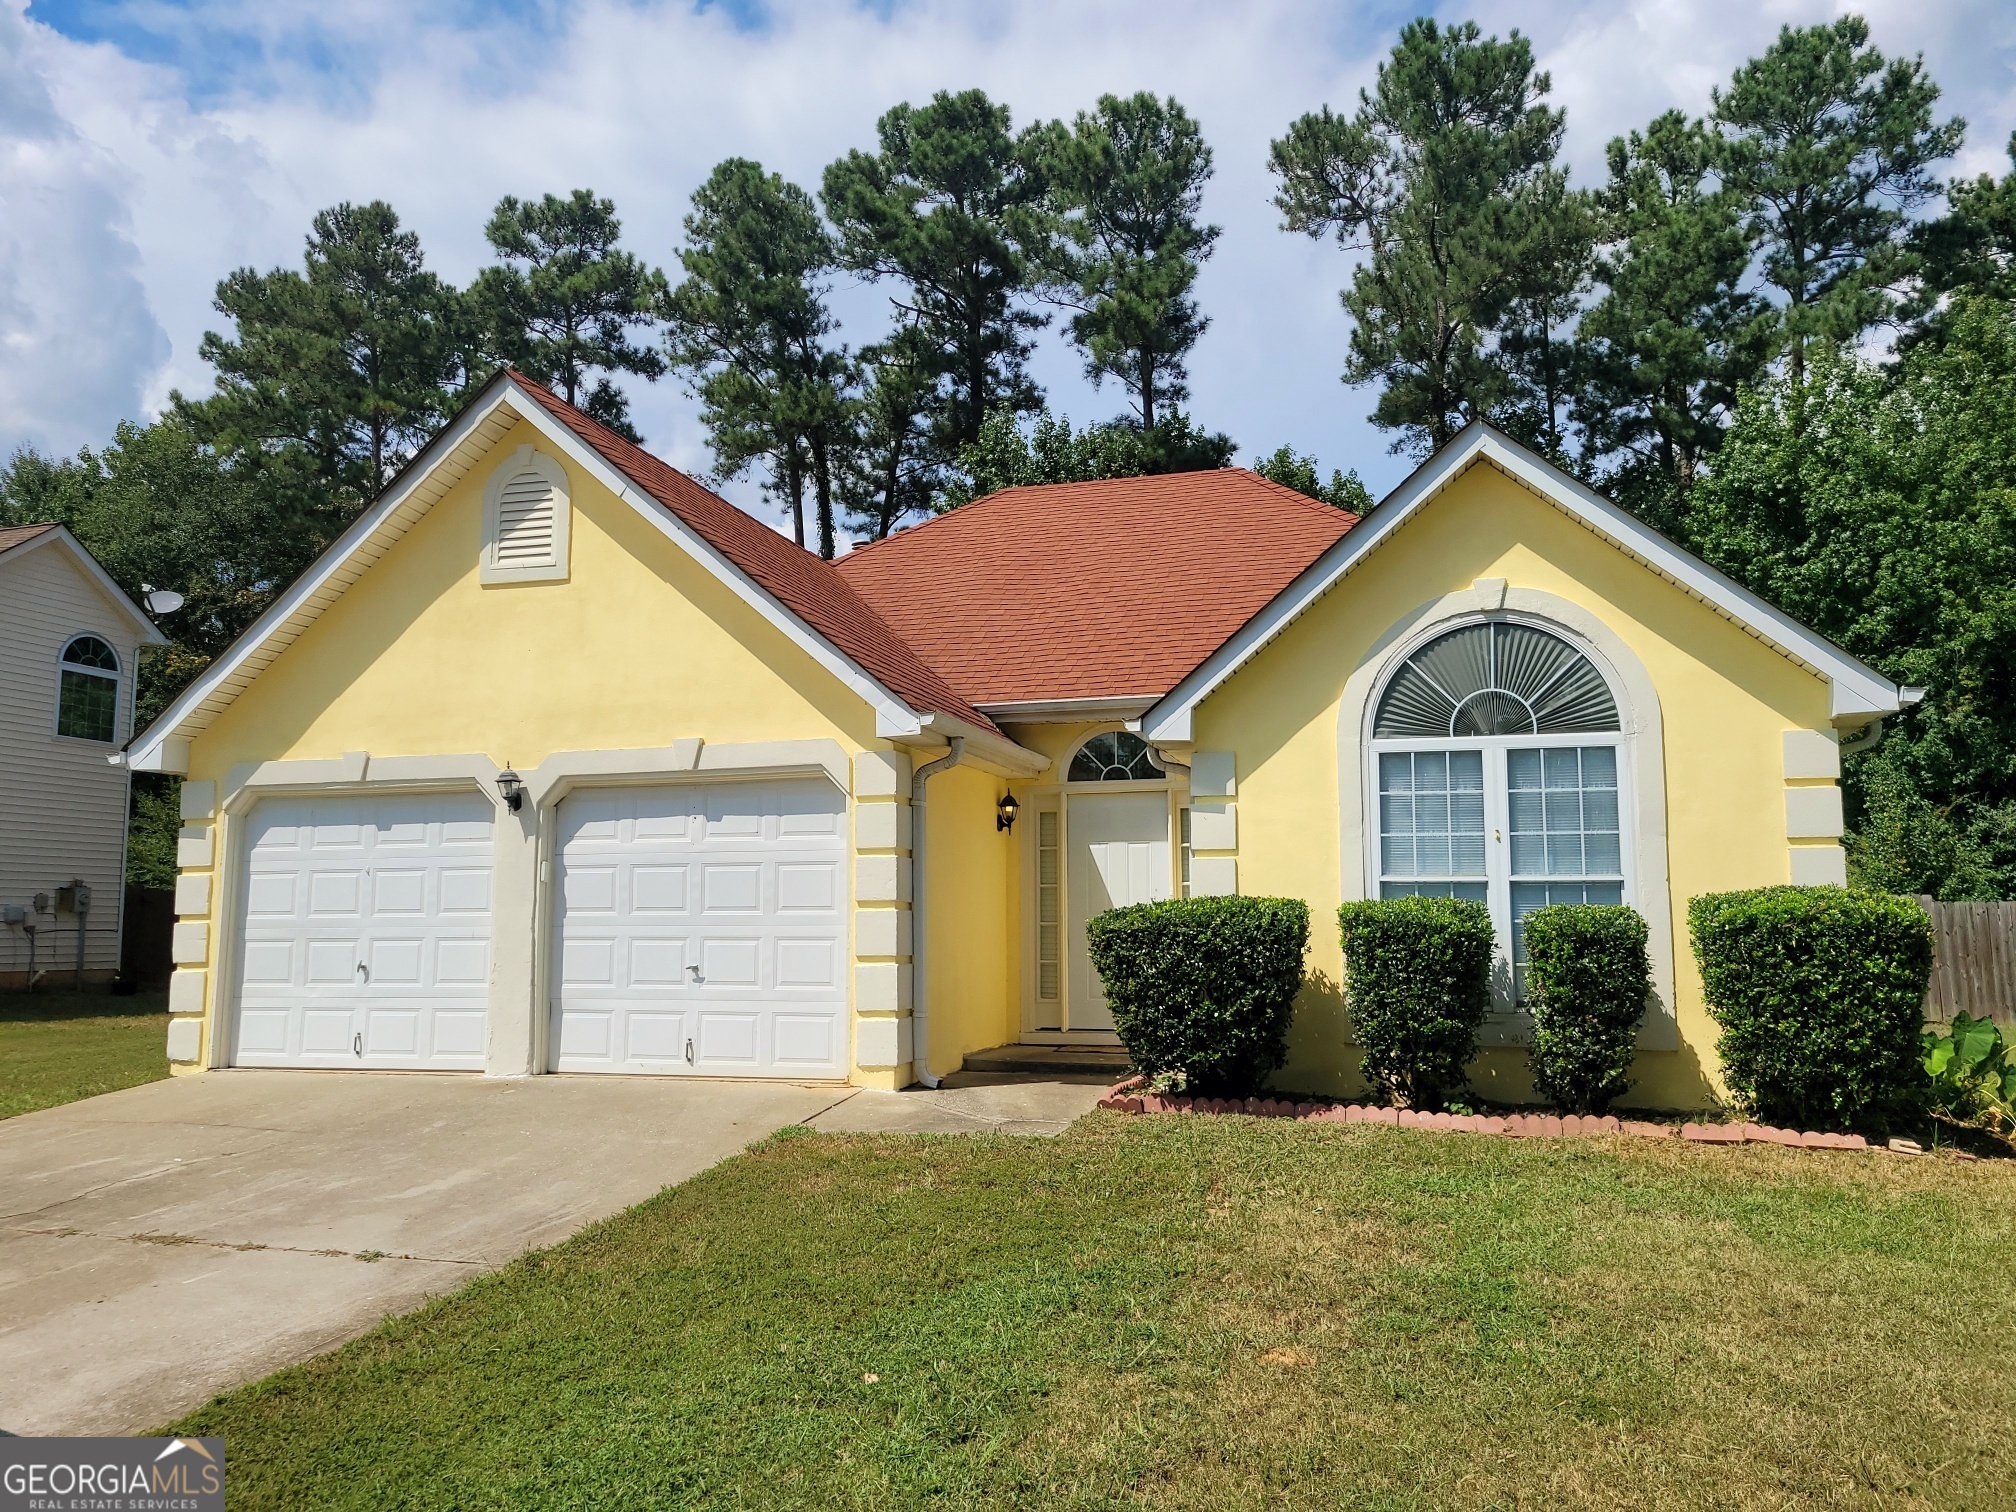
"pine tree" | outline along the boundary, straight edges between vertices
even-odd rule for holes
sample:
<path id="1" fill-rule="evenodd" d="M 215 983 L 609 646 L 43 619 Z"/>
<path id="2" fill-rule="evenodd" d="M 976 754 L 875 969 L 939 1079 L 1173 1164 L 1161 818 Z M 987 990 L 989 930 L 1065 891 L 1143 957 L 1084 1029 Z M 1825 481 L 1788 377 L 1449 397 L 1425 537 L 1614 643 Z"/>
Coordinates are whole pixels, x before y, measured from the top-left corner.
<path id="1" fill-rule="evenodd" d="M 1932 296 L 1963 293 L 2016 301 L 2016 171 L 1997 179 L 1984 173 L 1971 180 L 1957 180 L 1948 185 L 1949 214 L 1914 228 L 1912 245 L 1921 259 L 1927 291 Z M 2016 163 L 2016 132 L 2007 144 L 2010 158 Z"/>
<path id="2" fill-rule="evenodd" d="M 842 265 L 873 279 L 894 281 L 903 288 L 893 301 L 935 350 L 942 400 L 934 419 L 934 439 L 944 457 L 976 439 L 985 416 L 1003 406 L 1019 413 L 1041 408 L 1041 394 L 1025 370 L 1031 334 L 1046 322 L 1026 306 L 1033 280 L 1029 253 L 1049 236 L 1037 134 L 1012 132 L 1010 112 L 977 89 L 954 94 L 939 92 L 927 106 L 899 105 L 879 119 L 877 153 L 851 152 L 825 169 L 822 199 L 839 233 Z"/>
<path id="3" fill-rule="evenodd" d="M 1521 235 L 1512 258 L 1518 270 L 1514 294 L 1497 328 L 1496 355 L 1510 391 L 1490 418 L 1562 467 L 1571 467 L 1568 426 L 1583 379 L 1576 335 L 1593 266 L 1599 223 L 1595 197 L 1569 188 L 1565 174 L 1550 171 L 1538 176 L 1517 220 Z"/>
<path id="4" fill-rule="evenodd" d="M 1068 129 L 1058 122 L 1044 132 L 1044 164 L 1060 215 L 1060 235 L 1047 260 L 1053 273 L 1050 296 L 1076 311 L 1069 323 L 1070 339 L 1084 352 L 1086 376 L 1097 384 L 1110 375 L 1128 389 L 1136 419 L 1144 429 L 1155 429 L 1159 406 L 1178 406 L 1188 397 L 1186 356 L 1208 325 L 1192 294 L 1200 263 L 1209 255 L 1220 229 L 1199 222 L 1201 192 L 1212 171 L 1212 155 L 1196 124 L 1176 101 L 1144 92 L 1125 98 L 1103 95 L 1092 113 L 1081 112 Z"/>
<path id="5" fill-rule="evenodd" d="M 216 308 L 236 323 L 235 339 L 207 332 L 198 351 L 219 370 L 214 397 L 181 407 L 186 420 L 226 451 L 290 450 L 292 466 L 339 512 L 351 511 L 372 497 L 445 416 L 461 368 L 454 291 L 425 269 L 418 237 L 403 230 L 390 205 L 376 201 L 359 207 L 345 202 L 314 216 L 302 271 L 238 269 L 217 286 Z"/>
<path id="6" fill-rule="evenodd" d="M 604 373 L 628 373 L 654 381 L 665 372 L 665 359 L 654 346 L 635 340 L 656 325 L 666 293 L 665 276 L 618 246 L 621 227 L 612 200 L 597 199 L 590 189 L 578 189 L 565 199 L 549 194 L 535 203 L 508 196 L 501 200 L 484 232 L 494 251 L 507 262 L 482 270 L 471 292 L 491 356 L 511 363 L 621 434 L 638 439 L 628 420 L 628 399 Z"/>
<path id="7" fill-rule="evenodd" d="M 1582 386 L 1574 409 L 1589 458 L 1613 494 L 1657 523 L 1670 528 L 1705 459 L 1717 448 L 1740 386 L 1757 377 L 1768 357 L 1776 317 L 1761 297 L 1743 286 L 1751 256 L 1738 198 L 1714 180 L 1718 141 L 1704 124 L 1672 110 L 1608 146 L 1609 181 L 1600 198 L 1607 244 L 1596 263 L 1603 294 L 1581 319 Z"/>
<path id="8" fill-rule="evenodd" d="M 938 354 L 913 321 L 900 326 L 889 339 L 864 349 L 858 367 L 860 390 L 855 412 L 856 427 L 837 488 L 850 527 L 873 540 L 883 539 L 907 517 L 930 512 L 946 481 L 946 464 L 934 444 L 931 424 L 938 393 Z"/>
<path id="9" fill-rule="evenodd" d="M 818 279 L 833 266 L 834 248 L 810 195 L 745 158 L 721 162 L 693 197 L 693 209 L 684 220 L 687 244 L 679 257 L 686 276 L 666 301 L 671 362 L 689 375 L 721 474 L 734 477 L 759 458 L 769 462 L 768 492 L 790 508 L 799 545 L 805 544 L 804 492 L 809 482 L 815 495 L 819 553 L 834 556 L 836 477 L 850 424 L 846 355 L 826 343 L 834 327 Z"/>
<path id="10" fill-rule="evenodd" d="M 1901 284 L 1916 270 L 1917 258 L 1904 242 L 1909 214 L 1938 193 L 1930 165 L 1959 150 L 1965 122 L 1932 120 L 1939 91 L 1918 59 L 1888 59 L 1870 44 L 1868 24 L 1858 16 L 1801 29 L 1785 27 L 1764 55 L 1739 67 L 1728 88 L 1714 93 L 1714 119 L 1723 137 L 1722 174 L 1746 207 L 1748 232 L 1762 254 L 1761 275 L 1783 304 L 1783 340 L 1795 381 L 1804 371 L 1807 345 L 1816 339 L 1848 344 L 1895 313 Z"/>
<path id="11" fill-rule="evenodd" d="M 1474 22 L 1446 29 L 1426 18 L 1410 21 L 1353 118 L 1324 110 L 1301 117 L 1271 148 L 1270 166 L 1281 182 L 1275 200 L 1287 228 L 1367 253 L 1342 301 L 1353 322 L 1345 382 L 1382 384 L 1373 421 L 1402 435 L 1395 448 L 1422 454 L 1444 445 L 1468 420 L 1493 414 L 1514 389 L 1488 338 L 1524 290 L 1521 256 L 1553 191 L 1564 116 L 1540 103 L 1552 86 L 1547 75 L 1534 73 L 1531 45 L 1515 30 L 1506 41 L 1482 39 Z"/>

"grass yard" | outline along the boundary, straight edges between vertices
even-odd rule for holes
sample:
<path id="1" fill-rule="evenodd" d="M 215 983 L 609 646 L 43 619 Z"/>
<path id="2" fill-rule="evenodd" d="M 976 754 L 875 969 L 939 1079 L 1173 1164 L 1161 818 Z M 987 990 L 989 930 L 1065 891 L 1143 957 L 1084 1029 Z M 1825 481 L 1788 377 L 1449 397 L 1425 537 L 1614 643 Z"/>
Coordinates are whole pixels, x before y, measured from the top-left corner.
<path id="1" fill-rule="evenodd" d="M 1519 1141 L 1273 1121 L 1092 1115 L 1060 1138 L 785 1136 L 331 1354 L 215 1401 L 174 1428 L 227 1437 L 233 1508 L 1567 1508 L 2010 1507 L 2016 1410 L 2016 1165 L 1611 1140 Z"/>
<path id="2" fill-rule="evenodd" d="M 0 993 L 0 1119 L 160 1079 L 168 1076 L 166 992 L 120 998 L 101 993 Z"/>

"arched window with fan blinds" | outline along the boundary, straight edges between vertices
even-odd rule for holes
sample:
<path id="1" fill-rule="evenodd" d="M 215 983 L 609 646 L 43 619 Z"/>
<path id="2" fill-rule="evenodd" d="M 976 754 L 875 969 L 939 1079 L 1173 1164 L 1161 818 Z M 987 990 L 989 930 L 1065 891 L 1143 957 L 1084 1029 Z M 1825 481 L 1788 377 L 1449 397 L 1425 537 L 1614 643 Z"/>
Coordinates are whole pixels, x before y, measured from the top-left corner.
<path id="1" fill-rule="evenodd" d="M 1589 657 L 1560 635 L 1522 621 L 1492 620 L 1447 631 L 1411 652 L 1389 677 L 1373 714 L 1371 766 L 1376 785 L 1379 895 L 1430 895 L 1473 899 L 1489 906 L 1515 997 L 1524 999 L 1524 916 L 1547 903 L 1617 904 L 1625 901 L 1627 837 L 1619 788 L 1621 723 L 1612 686 Z"/>

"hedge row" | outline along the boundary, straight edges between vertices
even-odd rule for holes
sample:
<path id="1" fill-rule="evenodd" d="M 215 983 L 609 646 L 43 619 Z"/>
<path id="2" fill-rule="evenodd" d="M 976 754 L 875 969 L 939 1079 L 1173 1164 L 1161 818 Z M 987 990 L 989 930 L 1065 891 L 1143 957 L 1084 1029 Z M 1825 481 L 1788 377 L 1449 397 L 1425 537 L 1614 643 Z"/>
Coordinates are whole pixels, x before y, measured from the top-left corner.
<path id="1" fill-rule="evenodd" d="M 1930 924 L 1910 900 L 1837 888 L 1779 887 L 1696 898 L 1688 914 L 1728 1088 L 1743 1112 L 1760 1121 L 1817 1129 L 1882 1129 L 1923 1096 L 1922 1004 L 1931 962 Z M 1122 908 L 1092 919 L 1087 933 L 1117 1029 L 1137 1068 L 1168 1086 L 1207 1096 L 1252 1094 L 1283 1064 L 1308 938 L 1308 906 L 1291 898 L 1202 898 Z M 1339 910 L 1348 1002 L 1367 1080 L 1389 1103 L 1433 1109 L 1462 1093 L 1490 1002 L 1494 933 L 1484 904 L 1464 900 L 1414 897 L 1349 903 Z M 1651 986 L 1645 921 L 1627 906 L 1553 905 L 1525 916 L 1526 988 L 1534 1029 L 1529 1055 L 1536 1088 L 1571 1114 L 1601 1114 L 1624 1092 Z"/>

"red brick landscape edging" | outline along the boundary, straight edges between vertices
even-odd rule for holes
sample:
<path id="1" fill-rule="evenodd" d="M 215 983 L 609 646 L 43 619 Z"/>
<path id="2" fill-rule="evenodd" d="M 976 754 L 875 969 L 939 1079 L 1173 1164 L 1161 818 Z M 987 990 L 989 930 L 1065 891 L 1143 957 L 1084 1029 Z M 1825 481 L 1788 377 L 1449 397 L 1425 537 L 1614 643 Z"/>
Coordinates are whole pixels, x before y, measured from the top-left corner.
<path id="1" fill-rule="evenodd" d="M 1234 1099 L 1171 1097 L 1140 1091 L 1147 1078 L 1137 1076 L 1116 1084 L 1099 1100 L 1098 1107 L 1133 1114 L 1236 1114 L 1350 1124 L 1389 1124 L 1407 1128 L 1518 1137 L 1587 1137 L 1615 1134 L 1715 1144 L 1767 1143 L 1800 1148 L 1859 1150 L 1869 1148 L 1864 1136 L 1784 1129 L 1754 1124 L 1706 1124 L 1690 1122 L 1678 1127 L 1611 1116 L 1560 1116 L 1547 1114 L 1467 1115 L 1269 1098 Z"/>

